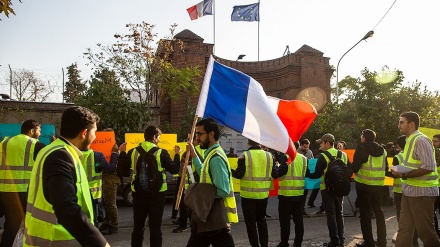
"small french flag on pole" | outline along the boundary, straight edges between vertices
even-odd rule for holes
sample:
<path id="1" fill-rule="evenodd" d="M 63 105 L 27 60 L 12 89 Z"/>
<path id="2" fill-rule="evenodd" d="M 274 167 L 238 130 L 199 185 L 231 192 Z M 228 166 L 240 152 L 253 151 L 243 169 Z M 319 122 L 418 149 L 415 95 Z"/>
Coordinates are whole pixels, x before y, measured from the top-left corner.
<path id="1" fill-rule="evenodd" d="M 259 83 L 249 76 L 239 71 L 221 64 L 214 60 L 211 55 L 206 71 L 196 113 L 199 116 L 205 118 L 213 118 L 220 124 L 228 127 L 248 138 L 263 145 L 278 151 L 288 154 L 292 160 L 296 157 L 296 150 L 292 142 L 298 141 L 307 130 L 317 116 L 316 110 L 312 105 L 307 102 L 299 100 L 283 100 L 267 96 Z"/>
<path id="2" fill-rule="evenodd" d="M 187 11 L 191 19 L 191 20 L 195 20 L 206 15 L 212 15 L 212 1 L 214 0 L 205 0 L 187 9 Z"/>

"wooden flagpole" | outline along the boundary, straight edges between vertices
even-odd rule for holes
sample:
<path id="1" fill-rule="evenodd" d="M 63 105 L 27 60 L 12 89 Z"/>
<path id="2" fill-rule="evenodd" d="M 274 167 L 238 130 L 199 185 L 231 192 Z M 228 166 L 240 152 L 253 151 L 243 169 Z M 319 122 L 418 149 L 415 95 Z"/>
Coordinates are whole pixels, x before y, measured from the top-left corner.
<path id="1" fill-rule="evenodd" d="M 176 200 L 175 209 L 178 210 L 179 208 L 180 203 L 184 187 L 186 177 L 187 167 L 189 161 L 190 155 L 190 151 L 189 153 L 187 149 L 184 165 L 183 167 L 178 192 Z M 194 137 L 195 128 L 196 122 L 197 124 L 198 117 L 196 114 L 193 123 L 188 141 L 191 142 L 192 142 Z"/>

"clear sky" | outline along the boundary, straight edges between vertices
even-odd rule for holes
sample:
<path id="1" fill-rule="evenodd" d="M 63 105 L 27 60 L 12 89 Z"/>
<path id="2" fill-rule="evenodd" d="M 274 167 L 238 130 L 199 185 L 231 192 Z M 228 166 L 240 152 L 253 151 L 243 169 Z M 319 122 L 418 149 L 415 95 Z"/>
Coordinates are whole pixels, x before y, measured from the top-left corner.
<path id="1" fill-rule="evenodd" d="M 438 29 L 440 18 L 439 12 L 440 2 L 436 0 L 397 0 L 387 16 L 376 26 L 395 0 L 261 0 L 260 9 L 259 38 L 257 22 L 230 22 L 230 16 L 234 5 L 242 5 L 254 3 L 259 0 L 218 0 L 215 4 L 215 16 L 207 16 L 191 21 L 186 9 L 197 3 L 201 0 L 128 0 L 124 1 L 108 0 L 93 0 L 59 1 L 43 0 L 35 1 L 25 0 L 21 3 L 17 0 L 12 0 L 17 15 L 7 18 L 1 14 L 0 29 L 0 76 L 7 75 L 8 63 L 13 68 L 21 68 L 38 71 L 42 73 L 60 73 L 61 69 L 77 61 L 83 78 L 88 78 L 91 73 L 85 65 L 85 60 L 82 55 L 89 47 L 97 51 L 96 43 L 109 44 L 115 41 L 113 34 L 126 32 L 125 24 L 145 22 L 156 25 L 155 31 L 159 37 L 168 36 L 170 24 L 178 24 L 176 33 L 188 28 L 204 39 L 204 43 L 215 43 L 215 54 L 225 59 L 236 60 L 239 54 L 245 54 L 243 61 L 257 61 L 259 40 L 259 61 L 274 59 L 282 56 L 288 44 L 292 53 L 305 44 L 323 52 L 335 69 L 340 57 L 369 31 L 374 29 L 375 35 L 366 42 L 362 41 L 342 59 L 339 68 L 339 80 L 348 75 L 359 77 L 362 68 L 379 71 L 384 65 L 403 71 L 406 82 L 420 81 L 431 90 L 440 90 L 440 80 L 437 74 L 440 67 L 440 35 Z M 3 78 L 0 78 L 1 91 L 9 90 Z"/>

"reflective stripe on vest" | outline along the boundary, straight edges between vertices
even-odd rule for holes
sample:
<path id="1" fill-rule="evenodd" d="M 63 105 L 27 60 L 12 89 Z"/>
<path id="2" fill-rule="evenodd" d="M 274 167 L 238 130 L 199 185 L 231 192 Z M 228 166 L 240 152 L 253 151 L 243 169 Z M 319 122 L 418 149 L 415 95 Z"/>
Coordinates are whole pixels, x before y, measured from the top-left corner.
<path id="1" fill-rule="evenodd" d="M 271 176 L 270 176 L 273 165 L 273 158 L 271 154 L 265 151 L 260 149 L 261 150 L 252 150 L 244 152 L 245 163 L 246 169 L 244 176 L 240 180 L 240 196 L 245 198 L 256 199 L 263 199 L 268 197 L 271 184 Z"/>
<path id="2" fill-rule="evenodd" d="M 84 214 L 88 216 L 91 222 L 93 222 L 93 212 L 92 203 L 87 178 L 79 157 L 74 148 L 58 139 L 53 142 L 41 150 L 41 154 L 37 158 L 32 174 L 29 188 L 26 217 L 25 220 L 25 229 L 24 233 L 23 246 L 61 246 L 81 246 L 62 225 L 58 224 L 57 219 L 53 210 L 53 206 L 47 201 L 44 195 L 42 182 L 43 176 L 42 172 L 46 158 L 53 152 L 60 149 L 65 149 L 71 157 L 74 162 L 76 180 L 77 202 Z"/>
<path id="3" fill-rule="evenodd" d="M 304 182 L 307 165 L 307 158 L 303 155 L 298 153 L 295 158 L 292 164 L 288 165 L 288 169 L 287 174 L 279 178 L 279 182 L 278 195 L 287 196 L 300 196 L 304 195 L 304 188 L 305 180 Z"/>
<path id="4" fill-rule="evenodd" d="M 342 152 L 341 159 L 346 165 L 348 163 L 348 159 L 347 154 L 341 151 L 334 148 L 331 148 L 327 150 L 331 155 L 332 156 L 336 158 L 337 156 L 338 151 Z M 324 182 L 326 171 L 327 173 L 328 165 L 330 162 L 326 155 L 322 154 L 321 154 L 324 158 L 326 160 L 327 166 L 324 171 L 322 176 L 321 177 L 320 186 L 320 190 L 322 190 L 326 189 L 325 180 Z"/>
<path id="5" fill-rule="evenodd" d="M 95 164 L 94 151 L 90 149 L 90 150 L 86 151 L 82 151 L 83 155 L 82 165 L 87 175 L 87 178 L 89 182 L 90 192 L 92 196 L 93 199 L 97 199 L 102 198 L 102 173 L 96 173 L 95 170 Z"/>
<path id="6" fill-rule="evenodd" d="M 403 159 L 402 166 L 415 170 L 421 167 L 421 161 L 413 158 L 416 141 L 420 137 L 429 139 L 423 133 L 417 132 L 419 133 L 414 133 L 409 136 L 406 141 L 406 146 L 405 144 L 404 152 L 405 158 Z M 402 183 L 418 187 L 429 187 L 438 186 L 438 176 L 437 169 L 425 175 L 419 177 L 409 178 L 405 179 L 407 180 L 402 180 Z M 434 149 L 431 150 L 434 156 Z"/>
<path id="7" fill-rule="evenodd" d="M 1 152 L 0 177 L 0 191 L 5 192 L 26 192 L 28 189 L 28 185 L 30 180 L 32 169 L 34 162 L 34 152 L 35 146 L 38 140 L 23 134 L 18 135 L 13 137 L 9 137 L 2 142 Z"/>
<path id="8" fill-rule="evenodd" d="M 228 221 L 231 223 L 238 223 L 238 217 L 235 198 L 233 189 L 233 185 L 230 165 L 228 161 L 227 157 L 222 148 L 219 146 L 212 149 L 208 155 L 206 155 L 205 160 L 202 165 L 200 183 L 204 183 L 213 184 L 210 177 L 209 172 L 210 159 L 215 155 L 217 155 L 221 157 L 227 166 L 229 174 L 229 179 L 230 193 L 227 197 L 223 198 L 224 205 L 227 213 Z"/>
<path id="9" fill-rule="evenodd" d="M 159 148 L 153 155 L 155 156 L 157 163 L 158 167 L 158 171 L 162 173 L 163 183 L 161 188 L 159 192 L 162 192 L 167 190 L 166 176 L 166 173 L 161 165 L 160 154 L 161 156 L 162 149 Z M 131 162 L 132 176 L 132 181 L 134 181 L 137 172 L 136 167 L 137 162 L 140 156 L 140 153 L 135 149 L 137 148 L 133 148 L 133 150 L 131 158 L 132 164 Z M 139 144 L 140 145 L 141 145 L 143 149 L 147 152 L 152 148 L 157 146 L 154 144 L 150 142 L 145 141 Z M 131 186 L 131 190 L 135 192 L 134 184 L 132 182 Z"/>
<path id="10" fill-rule="evenodd" d="M 369 154 L 367 162 L 363 163 L 357 173 L 355 173 L 355 181 L 363 184 L 375 186 L 383 186 L 385 178 L 385 169 L 387 160 L 386 157 L 387 155 L 385 151 L 382 155 L 383 156 L 375 157 Z"/>
<path id="11" fill-rule="evenodd" d="M 393 191 L 396 193 L 402 193 L 402 182 L 401 178 L 394 178 L 393 181 Z M 395 156 L 398 161 L 398 162 L 400 165 L 403 161 L 403 151 L 400 152 L 400 153 Z"/>

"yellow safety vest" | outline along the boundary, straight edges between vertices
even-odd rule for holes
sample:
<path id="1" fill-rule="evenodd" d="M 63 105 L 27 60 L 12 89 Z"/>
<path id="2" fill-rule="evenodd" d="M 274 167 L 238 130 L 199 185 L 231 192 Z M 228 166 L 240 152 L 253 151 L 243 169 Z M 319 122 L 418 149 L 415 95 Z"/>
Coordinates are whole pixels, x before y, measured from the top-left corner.
<path id="1" fill-rule="evenodd" d="M 205 159 L 203 163 L 200 176 L 200 183 L 213 184 L 210 177 L 209 172 L 210 159 L 215 155 L 220 156 L 224 161 L 226 163 L 229 174 L 230 193 L 228 197 L 223 198 L 224 204 L 227 212 L 227 216 L 230 223 L 238 223 L 238 217 L 235 198 L 234 195 L 232 178 L 230 165 L 228 161 L 227 157 L 222 148 L 219 146 L 212 149 Z"/>
<path id="2" fill-rule="evenodd" d="M 0 157 L 1 157 L 0 172 L 0 192 L 27 192 L 34 162 L 34 152 L 35 146 L 38 140 L 23 134 L 18 135 L 13 137 L 9 137 L 1 142 Z"/>
<path id="3" fill-rule="evenodd" d="M 416 141 L 419 137 L 430 139 L 420 132 L 411 134 L 407 139 L 406 144 L 404 150 L 405 155 L 403 161 L 402 166 L 415 170 L 419 168 L 422 165 L 420 160 L 414 159 L 414 150 Z M 425 175 L 419 177 L 407 178 L 406 180 L 402 180 L 402 183 L 418 187 L 429 187 L 438 186 L 438 174 L 437 169 Z M 432 150 L 434 156 L 434 147 Z"/>
<path id="4" fill-rule="evenodd" d="M 307 168 L 307 159 L 304 155 L 297 153 L 297 154 L 292 164 L 288 165 L 288 169 L 287 174 L 279 178 L 279 182 L 278 195 L 287 196 L 300 196 L 304 195 L 305 175 Z"/>
<path id="5" fill-rule="evenodd" d="M 387 159 L 386 160 L 387 154 L 385 150 L 382 156 L 376 157 L 369 155 L 367 162 L 363 163 L 358 171 L 355 175 L 354 180 L 359 183 L 375 186 L 384 186 L 385 174 L 385 170 Z"/>
<path id="6" fill-rule="evenodd" d="M 197 155 L 203 159 L 204 157 L 204 150 L 200 148 L 200 145 L 195 146 L 195 148 Z M 185 184 L 184 182 L 184 187 L 186 190 L 189 186 L 190 182 L 190 177 L 188 171 L 186 174 Z M 191 169 L 193 173 L 193 175 L 196 171 L 195 165 L 192 162 L 191 167 Z"/>
<path id="7" fill-rule="evenodd" d="M 162 173 L 163 183 L 161 188 L 159 192 L 163 192 L 167 190 L 166 176 L 166 172 L 161 165 L 160 156 L 162 151 L 163 150 L 159 148 L 154 154 L 155 155 L 158 166 L 158 171 Z M 140 153 L 134 147 L 131 157 L 132 180 L 133 182 L 135 179 L 135 177 L 137 172 L 136 168 L 137 160 L 139 159 Z M 147 153 L 151 148 L 158 146 L 150 142 L 146 141 L 145 141 L 139 144 Z M 132 191 L 135 192 L 134 184 L 132 182 L 131 187 Z"/>
<path id="8" fill-rule="evenodd" d="M 273 165 L 273 158 L 271 154 L 263 150 L 259 149 L 254 149 L 252 150 L 246 151 L 242 154 L 244 154 L 246 170 L 244 176 L 240 180 L 240 196 L 244 198 L 255 199 L 263 199 L 268 197 L 271 184 L 271 173 Z"/>
<path id="9" fill-rule="evenodd" d="M 26 217 L 25 218 L 25 230 L 23 240 L 23 246 L 59 247 L 69 246 L 67 247 L 80 246 L 79 242 L 59 223 L 51 205 L 46 199 L 43 192 L 43 175 L 44 163 L 49 154 L 60 149 L 66 149 L 74 162 L 76 177 L 76 195 L 78 199 L 77 203 L 90 220 L 93 223 L 93 213 L 92 202 L 89 190 L 88 181 L 80 159 L 75 149 L 58 138 L 53 142 L 41 150 L 35 162 L 35 166 L 33 170 L 29 188 Z"/>
<path id="10" fill-rule="evenodd" d="M 327 173 L 328 166 L 327 166 L 324 171 L 322 177 L 321 175 L 320 190 L 324 190 L 326 189 L 325 180 L 324 182 L 326 171 Z M 334 148 L 331 148 L 327 150 L 331 155 L 331 156 L 336 157 L 339 150 L 338 150 Z M 347 154 L 341 151 L 342 155 L 341 156 L 341 160 L 346 164 L 348 163 L 348 159 Z M 325 159 L 327 164 L 331 163 L 330 162 L 330 161 L 325 154 L 321 154 L 324 158 Z"/>
<path id="11" fill-rule="evenodd" d="M 90 191 L 91 194 L 93 199 L 98 199 L 102 197 L 102 173 L 99 173 L 95 172 L 95 164 L 94 151 L 91 149 L 87 151 L 82 151 L 83 155 L 82 164 L 85 171 L 86 172 L 89 183 Z"/>
<path id="12" fill-rule="evenodd" d="M 394 178 L 393 181 L 393 189 L 395 193 L 402 193 L 402 182 L 401 178 Z M 404 154 L 402 150 L 400 153 L 395 156 L 399 163 L 400 164 L 402 164 Z"/>

